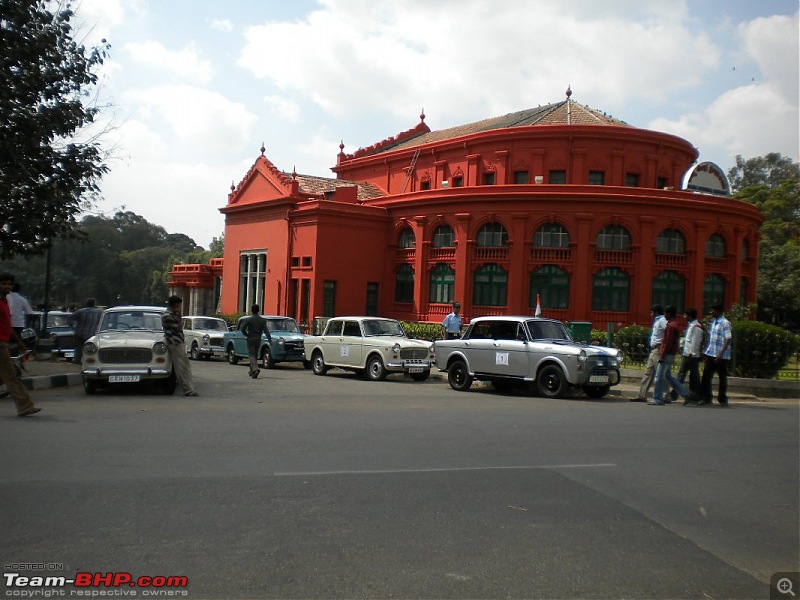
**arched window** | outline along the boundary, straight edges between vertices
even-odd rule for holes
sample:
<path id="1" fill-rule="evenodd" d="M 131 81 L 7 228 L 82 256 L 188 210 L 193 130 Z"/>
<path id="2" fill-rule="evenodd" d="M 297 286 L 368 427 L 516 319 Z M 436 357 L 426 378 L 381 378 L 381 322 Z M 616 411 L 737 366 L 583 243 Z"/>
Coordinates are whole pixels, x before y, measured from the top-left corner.
<path id="1" fill-rule="evenodd" d="M 742 262 L 746 262 L 748 260 L 749 252 L 749 244 L 747 240 L 745 239 L 746 240 L 742 240 L 741 251 L 741 257 L 740 257 Z"/>
<path id="2" fill-rule="evenodd" d="M 415 248 L 415 236 L 413 231 L 410 227 L 406 227 L 401 231 L 398 242 L 398 248 L 403 249 Z"/>
<path id="3" fill-rule="evenodd" d="M 663 306 L 674 305 L 680 314 L 684 310 L 685 296 L 685 279 L 674 271 L 664 271 L 652 280 L 652 303 L 657 303 Z"/>
<path id="4" fill-rule="evenodd" d="M 709 238 L 706 244 L 706 257 L 717 258 L 725 258 L 725 240 L 718 234 L 712 234 Z"/>
<path id="5" fill-rule="evenodd" d="M 630 278 L 625 272 L 618 268 L 604 268 L 593 276 L 592 309 L 598 311 L 608 311 L 627 312 L 629 308 L 630 286 Z"/>
<path id="6" fill-rule="evenodd" d="M 414 270 L 410 265 L 404 264 L 399 267 L 396 272 L 395 287 L 395 302 L 410 303 L 414 301 Z"/>
<path id="7" fill-rule="evenodd" d="M 473 299 L 473 305 L 482 306 L 506 306 L 507 302 L 507 287 L 508 277 L 506 271 L 496 264 L 488 264 L 476 270 L 474 274 Z"/>
<path id="8" fill-rule="evenodd" d="M 506 247 L 508 244 L 508 233 L 500 223 L 492 222 L 484 225 L 480 230 L 477 237 L 477 247 Z"/>
<path id="9" fill-rule="evenodd" d="M 555 223 L 549 223 L 541 226 L 535 233 L 533 241 L 533 247 L 554 248 L 568 248 L 570 241 L 569 233 L 561 224 Z"/>
<path id="10" fill-rule="evenodd" d="M 432 241 L 432 248 L 450 248 L 455 247 L 455 235 L 453 229 L 447 225 L 442 225 L 437 227 L 433 234 Z"/>
<path id="11" fill-rule="evenodd" d="M 563 309 L 568 308 L 569 302 L 570 278 L 569 273 L 554 265 L 544 265 L 530 274 L 529 297 L 529 307 L 535 308 L 537 294 L 539 294 L 542 308 L 548 308 Z"/>
<path id="12" fill-rule="evenodd" d="M 596 240 L 597 249 L 602 250 L 630 250 L 630 235 L 624 227 L 617 225 L 609 225 L 602 229 L 598 234 Z"/>
<path id="13" fill-rule="evenodd" d="M 742 307 L 747 306 L 748 293 L 749 289 L 748 284 L 748 278 L 742 277 L 740 281 L 740 296 L 739 303 Z"/>
<path id="14" fill-rule="evenodd" d="M 438 264 L 431 270 L 430 277 L 430 295 L 429 299 L 431 303 L 452 303 L 454 296 L 454 288 L 455 272 L 448 264 Z"/>
<path id="15" fill-rule="evenodd" d="M 685 254 L 685 239 L 681 232 L 675 229 L 666 229 L 659 234 L 656 244 L 656 253 L 679 254 Z"/>
<path id="16" fill-rule="evenodd" d="M 703 286 L 703 314 L 707 314 L 710 310 L 711 306 L 715 304 L 724 304 L 725 288 L 725 280 L 718 274 L 710 274 L 705 278 Z"/>

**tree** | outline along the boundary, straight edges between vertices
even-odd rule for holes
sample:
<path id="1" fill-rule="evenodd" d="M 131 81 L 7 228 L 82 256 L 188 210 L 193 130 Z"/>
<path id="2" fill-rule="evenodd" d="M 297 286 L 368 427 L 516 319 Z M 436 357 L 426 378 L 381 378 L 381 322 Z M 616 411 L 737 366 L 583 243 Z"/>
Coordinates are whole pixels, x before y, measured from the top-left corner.
<path id="1" fill-rule="evenodd" d="M 93 138 L 81 142 L 79 137 L 93 122 L 100 109 L 92 103 L 91 91 L 97 81 L 96 71 L 107 56 L 110 46 L 103 40 L 101 45 L 88 49 L 73 39 L 71 0 L 54 3 L 46 0 L 0 0 L 0 167 L 0 258 L 43 253 L 53 238 L 74 236 L 77 228 L 76 216 L 98 191 L 98 181 L 107 170 L 99 143 Z"/>
<path id="2" fill-rule="evenodd" d="M 771 188 L 778 186 L 782 181 L 800 178 L 800 164 L 793 162 L 791 158 L 783 156 L 779 153 L 770 153 L 764 156 L 744 160 L 741 155 L 736 155 L 736 166 L 729 170 L 728 177 L 733 191 L 737 192 L 749 186 L 764 186 Z"/>

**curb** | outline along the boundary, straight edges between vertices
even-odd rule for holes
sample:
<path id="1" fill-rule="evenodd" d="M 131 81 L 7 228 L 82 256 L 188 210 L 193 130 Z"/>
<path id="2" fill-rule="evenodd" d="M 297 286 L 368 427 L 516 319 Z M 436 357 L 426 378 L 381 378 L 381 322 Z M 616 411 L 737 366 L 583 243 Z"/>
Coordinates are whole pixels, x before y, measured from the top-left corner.
<path id="1" fill-rule="evenodd" d="M 34 390 L 61 387 L 67 387 L 73 385 L 82 385 L 83 381 L 81 373 L 71 373 L 67 374 L 42 376 L 32 376 L 20 378 L 22 383 L 28 390 Z"/>

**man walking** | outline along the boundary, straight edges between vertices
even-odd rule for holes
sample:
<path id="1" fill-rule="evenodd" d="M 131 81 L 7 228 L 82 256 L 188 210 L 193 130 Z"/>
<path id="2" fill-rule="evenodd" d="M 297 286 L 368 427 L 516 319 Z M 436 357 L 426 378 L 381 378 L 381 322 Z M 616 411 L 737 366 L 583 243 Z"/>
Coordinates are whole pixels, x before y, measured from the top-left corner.
<path id="1" fill-rule="evenodd" d="M 6 389 L 15 402 L 18 416 L 23 417 L 38 413 L 41 409 L 35 406 L 28 392 L 17 375 L 12 362 L 8 343 L 15 340 L 19 353 L 26 352 L 27 349 L 22 339 L 12 327 L 10 307 L 7 298 L 14 282 L 14 276 L 8 273 L 1 273 L 0 278 L 0 378 L 6 384 Z"/>
<path id="2" fill-rule="evenodd" d="M 631 399 L 631 402 L 646 402 L 648 391 L 653 382 L 654 374 L 660 355 L 660 347 L 667 324 L 667 320 L 664 316 L 664 310 L 662 305 L 658 304 L 654 304 L 651 308 L 651 314 L 654 319 L 649 340 L 650 353 L 646 364 L 645 371 L 640 384 L 637 397 Z"/>
<path id="3" fill-rule="evenodd" d="M 693 308 L 688 308 L 685 313 L 688 323 L 685 337 L 681 365 L 679 369 L 677 378 L 681 383 L 685 383 L 685 378 L 688 373 L 689 376 L 689 389 L 695 394 L 699 393 L 700 385 L 700 375 L 699 366 L 705 332 L 702 325 L 697 318 L 697 310 Z M 673 391 L 673 399 L 677 398 Z M 685 400 L 684 405 L 689 404 Z"/>
<path id="4" fill-rule="evenodd" d="M 711 307 L 711 313 L 713 320 L 710 328 L 708 343 L 704 351 L 705 357 L 705 363 L 699 393 L 699 405 L 704 406 L 712 403 L 712 382 L 714 374 L 718 374 L 719 379 L 717 400 L 721 407 L 728 407 L 727 387 L 728 367 L 731 356 L 732 329 L 730 321 L 725 318 L 722 304 L 716 304 Z"/>
<path id="5" fill-rule="evenodd" d="M 249 376 L 254 379 L 258 377 L 260 370 L 258 367 L 258 355 L 261 345 L 262 335 L 266 335 L 267 342 L 270 346 L 272 342 L 271 336 L 267 327 L 267 321 L 259 314 L 260 308 L 258 304 L 251 305 L 251 315 L 242 321 L 240 328 L 246 338 L 250 365 Z"/>
<path id="6" fill-rule="evenodd" d="M 460 314 L 460 303 L 454 301 L 452 305 L 453 310 L 446 316 L 442 323 L 442 325 L 444 332 L 444 339 L 457 339 L 461 337 L 462 318 Z"/>
<path id="7" fill-rule="evenodd" d="M 675 356 L 679 348 L 681 331 L 675 318 L 677 313 L 676 308 L 670 305 L 665 308 L 665 316 L 667 323 L 659 349 L 659 355 L 655 375 L 654 396 L 652 401 L 648 401 L 648 405 L 663 405 L 672 401 L 665 399 L 664 391 L 665 380 L 669 381 L 672 388 L 685 398 L 686 402 L 694 399 L 694 394 L 672 375 L 671 370 L 674 363 Z"/>
<path id="8" fill-rule="evenodd" d="M 84 307 L 70 314 L 67 320 L 68 324 L 74 326 L 75 349 L 72 363 L 81 364 L 82 354 L 82 349 L 85 342 L 96 333 L 102 314 L 102 310 L 96 307 L 96 302 L 94 298 L 88 298 Z"/>
<path id="9" fill-rule="evenodd" d="M 185 349 L 185 338 L 182 326 L 182 299 L 178 296 L 172 295 L 168 300 L 168 312 L 162 315 L 162 320 L 166 341 L 177 380 L 181 387 L 184 396 L 199 396 L 194 389 L 191 368 Z"/>
<path id="10" fill-rule="evenodd" d="M 11 292 L 6 296 L 11 313 L 11 317 L 12 327 L 21 338 L 23 329 L 28 326 L 28 318 L 32 310 L 29 302 L 26 297 L 21 294 L 21 286 L 17 281 L 12 284 Z"/>

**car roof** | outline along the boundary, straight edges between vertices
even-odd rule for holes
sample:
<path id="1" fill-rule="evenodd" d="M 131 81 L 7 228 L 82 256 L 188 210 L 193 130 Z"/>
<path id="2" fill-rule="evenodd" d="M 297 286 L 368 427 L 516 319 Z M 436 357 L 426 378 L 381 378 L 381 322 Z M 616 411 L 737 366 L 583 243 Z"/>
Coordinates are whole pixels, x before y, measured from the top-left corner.
<path id="1" fill-rule="evenodd" d="M 476 317 L 470 320 L 470 324 L 487 320 L 504 321 L 518 321 L 522 320 L 527 321 L 554 322 L 562 323 L 562 321 L 555 319 L 521 315 L 501 315 L 499 316 L 488 316 Z"/>
<path id="2" fill-rule="evenodd" d="M 395 319 L 387 318 L 383 317 L 369 316 L 338 316 L 330 318 L 330 320 L 375 320 L 394 321 L 398 321 Z"/>
<path id="3" fill-rule="evenodd" d="M 224 319 L 217 317 L 208 316 L 202 315 L 184 315 L 184 318 L 191 319 L 199 318 L 206 319 L 212 319 L 222 321 L 224 321 Z"/>
<path id="4" fill-rule="evenodd" d="M 104 313 L 118 312 L 139 311 L 164 312 L 167 312 L 167 308 L 163 306 L 132 305 L 131 305 L 126 305 L 122 306 L 118 306 L 112 307 L 105 309 Z"/>

